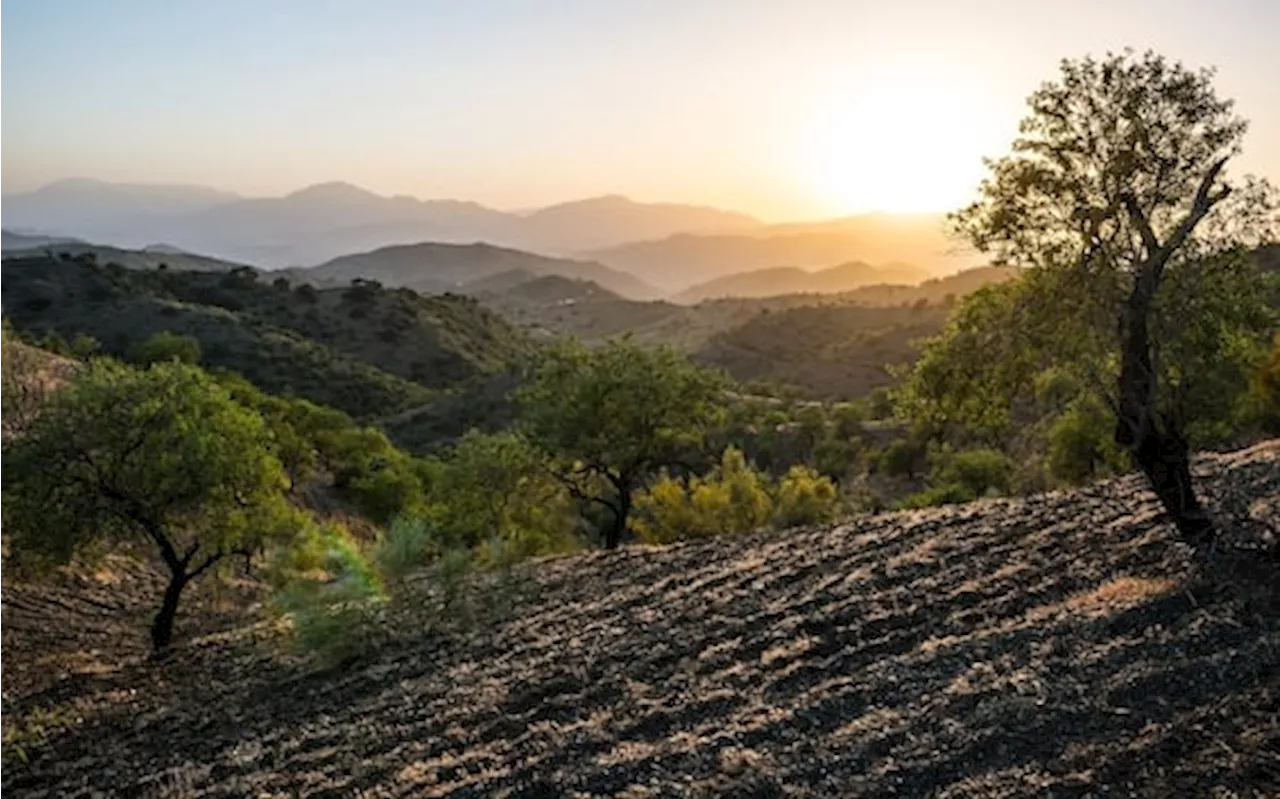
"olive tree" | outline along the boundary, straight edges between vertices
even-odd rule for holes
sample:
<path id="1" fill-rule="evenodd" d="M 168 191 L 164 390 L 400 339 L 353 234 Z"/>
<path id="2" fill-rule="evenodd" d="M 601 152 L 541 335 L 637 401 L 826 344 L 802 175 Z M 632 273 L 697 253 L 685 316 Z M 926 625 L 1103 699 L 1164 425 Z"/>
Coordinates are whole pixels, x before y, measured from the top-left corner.
<path id="1" fill-rule="evenodd" d="M 1212 523 L 1194 493 L 1189 467 L 1188 429 L 1210 401 L 1224 370 L 1241 363 L 1231 352 L 1266 324 L 1249 259 L 1241 254 L 1274 236 L 1275 208 L 1270 187 L 1258 179 L 1229 177 L 1228 164 L 1240 152 L 1247 125 L 1213 89 L 1211 70 L 1192 70 L 1155 54 L 1125 54 L 1063 61 L 1059 78 L 1043 85 L 1028 98 L 1029 110 L 1008 155 L 988 162 L 990 172 L 974 203 L 952 216 L 957 230 L 998 263 L 1023 266 L 1047 274 L 1038 311 L 1054 320 L 1054 343 L 1093 351 L 1089 369 L 1093 385 L 1105 397 L 1115 416 L 1114 440 L 1132 457 L 1187 540 L 1198 543 L 1212 538 Z"/>
<path id="2" fill-rule="evenodd" d="M 65 389 L 53 395 L 29 427 L 5 445 L 4 493 L 6 530 L 15 559 L 37 566 L 69 562 L 74 556 L 91 557 L 109 548 L 126 549 L 139 545 L 158 554 L 169 573 L 168 584 L 150 632 L 156 650 L 169 646 L 181 594 L 187 585 L 234 554 L 249 557 L 270 539 L 292 534 L 297 518 L 284 497 L 289 482 L 270 446 L 271 434 L 259 415 L 235 402 L 224 388 L 198 368 L 174 361 L 141 370 L 103 359 L 87 364 Z"/>
<path id="3" fill-rule="evenodd" d="M 558 459 L 557 475 L 574 496 L 606 507 L 612 518 L 603 540 L 607 549 L 617 547 L 626 531 L 635 492 L 662 466 L 676 466 L 702 448 L 707 432 L 719 414 L 718 400 L 723 396 L 724 384 L 720 374 L 698 367 L 669 347 L 646 348 L 624 338 L 594 349 L 567 343 L 548 351 L 519 395 L 525 427 L 531 441 Z"/>

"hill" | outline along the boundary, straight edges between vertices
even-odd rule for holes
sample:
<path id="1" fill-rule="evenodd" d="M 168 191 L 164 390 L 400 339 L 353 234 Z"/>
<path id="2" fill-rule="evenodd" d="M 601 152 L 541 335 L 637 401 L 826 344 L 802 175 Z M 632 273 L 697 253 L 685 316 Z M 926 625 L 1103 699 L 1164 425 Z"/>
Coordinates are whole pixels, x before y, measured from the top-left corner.
<path id="1" fill-rule="evenodd" d="M 235 370 L 270 393 L 291 393 L 342 409 L 360 419 L 380 416 L 424 403 L 437 391 L 504 369 L 529 353 L 529 341 L 494 314 L 467 297 L 423 297 L 407 290 L 388 290 L 365 284 L 340 290 L 290 286 L 286 281 L 260 282 L 249 268 L 227 273 L 129 270 L 117 265 L 40 257 L 7 258 L 4 263 L 3 300 L 6 314 L 17 329 L 35 333 L 52 329 L 68 339 L 84 333 L 98 339 L 108 353 L 127 355 L 131 346 L 165 330 L 199 339 L 205 366 Z"/>
<path id="2" fill-rule="evenodd" d="M 157 184 L 129 184 L 82 178 L 74 178 L 56 181 L 32 191 L 5 195 L 3 199 L 3 211 L 6 225 L 62 236 L 76 236 L 130 246 L 140 246 L 150 241 L 165 240 L 163 236 L 146 237 L 142 240 L 115 240 L 114 236 L 136 227 L 160 228 L 182 215 L 201 211 L 239 199 L 238 195 L 202 186 Z"/>
<path id="3" fill-rule="evenodd" d="M 40 258 L 46 256 L 46 251 L 51 251 L 56 257 L 89 257 L 102 264 L 115 263 L 132 270 L 176 269 L 189 271 L 228 272 L 234 270 L 254 270 L 247 265 L 163 246 L 154 246 L 134 250 L 67 240 L 47 245 L 5 250 L 5 258 L 14 257 Z"/>
<path id="4" fill-rule="evenodd" d="M 876 285 L 838 294 L 794 294 L 760 298 L 725 298 L 686 306 L 664 301 L 637 302 L 603 292 L 573 293 L 564 283 L 544 294 L 536 293 L 534 282 L 477 294 L 481 302 L 536 337 L 572 334 L 591 344 L 628 333 L 642 343 L 671 344 L 708 364 L 720 367 L 739 380 L 783 382 L 807 397 L 855 397 L 889 382 L 886 365 L 904 363 L 916 357 L 915 339 L 939 332 L 951 302 L 987 284 L 1015 278 L 1017 270 L 987 266 L 915 285 Z"/>
<path id="5" fill-rule="evenodd" d="M 423 293 L 440 293 L 463 290 L 469 285 L 505 273 L 520 271 L 533 275 L 555 275 L 594 282 L 614 293 L 637 299 L 649 299 L 658 295 L 657 291 L 631 275 L 591 262 L 554 258 L 482 243 L 465 244 L 421 243 L 386 247 L 369 252 L 341 257 L 309 269 L 291 270 L 290 276 L 323 284 L 344 284 L 355 278 L 373 279 L 390 286 L 404 286 Z"/>
<path id="6" fill-rule="evenodd" d="M 1280 595 L 1272 566 L 1226 551 L 1206 562 L 1190 558 L 1139 478 L 1129 477 L 1074 491 L 918 512 L 859 517 L 825 528 L 578 555 L 537 563 L 516 582 L 480 584 L 475 591 L 514 591 L 514 606 L 467 633 L 422 610 L 439 600 L 433 582 L 417 579 L 418 595 L 392 610 L 390 639 L 344 670 L 315 671 L 281 649 L 283 634 L 261 608 L 262 590 L 245 579 L 193 589 L 186 641 L 162 664 L 146 659 L 143 623 L 159 584 L 127 561 L 95 574 L 68 575 L 54 588 L 4 581 L 5 724 L 42 708 L 42 736 L 30 735 L 26 762 L 5 763 L 3 788 L 23 796 L 159 795 L 746 796 L 1273 796 L 1280 792 L 1275 674 L 1280 673 Z M 1249 504 L 1280 486 L 1280 447 L 1275 443 L 1200 459 L 1196 466 L 1213 512 L 1235 520 L 1228 547 L 1250 536 Z"/>
<path id="7" fill-rule="evenodd" d="M 704 300 L 731 297 L 763 297 L 802 293 L 819 294 L 840 293 L 871 285 L 918 284 L 929 277 L 928 273 L 910 266 L 897 264 L 879 267 L 859 262 L 851 262 L 823 269 L 809 270 L 793 267 L 780 267 L 743 272 L 715 279 L 688 288 L 673 297 L 674 301 L 686 304 L 695 304 Z"/>
<path id="8" fill-rule="evenodd" d="M 767 226 L 734 234 L 679 233 L 666 238 L 634 242 L 614 247 L 588 251 L 580 255 L 639 276 L 665 290 L 677 292 L 708 281 L 746 271 L 786 266 L 813 269 L 856 261 L 875 263 L 910 263 L 929 274 L 938 275 L 981 264 L 975 256 L 957 251 L 955 243 L 946 235 L 942 218 L 934 215 L 904 216 L 874 214 L 824 222 Z"/>
<path id="9" fill-rule="evenodd" d="M 663 237 L 679 231 L 708 232 L 734 232 L 758 228 L 762 223 L 748 215 L 709 207 L 672 203 L 638 203 L 620 195 L 609 195 L 560 204 L 537 210 L 523 217 L 517 227 L 519 239 L 532 249 L 559 252 L 612 246 L 623 242 Z"/>
<path id="10" fill-rule="evenodd" d="M 81 244 L 85 243 L 73 238 L 24 233 L 6 230 L 0 231 L 0 249 L 6 252 L 23 250 L 70 244 Z"/>
<path id="11" fill-rule="evenodd" d="M 758 314 L 739 326 L 716 334 L 694 354 L 697 360 L 723 369 L 742 382 L 764 382 L 788 386 L 810 399 L 853 399 L 895 382 L 888 367 L 913 363 L 918 353 L 917 341 L 940 332 L 946 320 L 948 309 L 935 305 L 924 307 L 805 306 Z"/>

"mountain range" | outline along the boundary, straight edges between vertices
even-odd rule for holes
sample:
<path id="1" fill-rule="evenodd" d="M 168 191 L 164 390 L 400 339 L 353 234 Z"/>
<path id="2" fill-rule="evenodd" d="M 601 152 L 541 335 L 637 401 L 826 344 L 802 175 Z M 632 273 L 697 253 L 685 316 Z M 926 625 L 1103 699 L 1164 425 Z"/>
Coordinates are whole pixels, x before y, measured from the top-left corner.
<path id="1" fill-rule="evenodd" d="M 688 304 L 694 304 L 705 300 L 731 297 L 748 298 L 795 294 L 829 294 L 845 292 L 871 285 L 894 284 L 918 284 L 930 277 L 930 273 L 907 264 L 891 264 L 879 267 L 856 261 L 818 270 L 808 270 L 797 267 L 777 267 L 747 271 L 713 279 L 686 289 L 673 296 L 673 301 Z"/>
<path id="2" fill-rule="evenodd" d="M 459 243 L 482 242 L 552 254 L 564 254 L 689 231 L 727 232 L 755 229 L 762 223 L 744 214 L 690 205 L 635 202 L 621 196 L 606 196 L 555 205 L 525 213 L 498 211 L 473 202 L 382 196 L 347 183 L 333 182 L 311 186 L 281 197 L 249 198 L 202 187 L 118 184 L 84 179 L 58 181 L 31 192 L 6 196 L 3 200 L 5 227 L 53 236 L 71 236 L 134 249 L 160 240 L 181 249 L 270 268 L 318 264 L 340 256 L 390 245 L 424 242 Z"/>
<path id="3" fill-rule="evenodd" d="M 190 252 L 266 268 L 323 265 L 346 256 L 407 244 L 483 244 L 593 264 L 592 274 L 562 273 L 593 280 L 626 296 L 647 297 L 655 289 L 668 294 L 739 272 L 780 267 L 823 269 L 854 261 L 869 263 L 907 262 L 931 274 L 949 273 L 976 263 L 954 253 L 938 215 L 869 215 L 832 220 L 771 225 L 740 213 L 692 205 L 635 202 L 617 194 L 569 202 L 530 211 L 506 212 L 463 200 L 425 200 L 404 196 L 383 196 L 342 182 L 320 183 L 280 197 L 250 198 L 205 187 L 120 184 L 74 178 L 2 199 L 5 228 L 33 241 L 74 238 L 122 248 Z M 777 289 L 755 289 L 775 293 L 797 290 L 789 277 Z M 620 271 L 631 274 L 643 285 L 618 283 Z M 17 249 L 7 235 L 5 249 Z"/>
<path id="4" fill-rule="evenodd" d="M 819 222 L 763 225 L 752 230 L 733 233 L 677 233 L 662 239 L 635 242 L 589 251 L 580 255 L 642 277 L 648 282 L 672 292 L 736 273 L 787 266 L 805 269 L 826 268 L 853 261 L 868 263 L 908 263 L 932 275 L 948 274 L 983 264 L 981 257 L 959 250 L 956 242 L 947 235 L 943 217 L 935 214 L 898 215 L 869 214 Z M 786 293 L 787 289 L 768 293 Z"/>

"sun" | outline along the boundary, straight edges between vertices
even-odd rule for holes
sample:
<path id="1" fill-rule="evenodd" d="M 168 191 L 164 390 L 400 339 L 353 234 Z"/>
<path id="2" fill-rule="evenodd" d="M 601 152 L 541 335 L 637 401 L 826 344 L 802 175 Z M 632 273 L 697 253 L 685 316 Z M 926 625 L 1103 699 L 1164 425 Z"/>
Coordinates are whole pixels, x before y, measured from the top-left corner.
<path id="1" fill-rule="evenodd" d="M 800 170 L 811 191 L 836 212 L 853 213 L 874 211 L 905 212 L 945 211 L 959 207 L 969 200 L 983 173 L 982 154 L 990 149 L 991 133 L 999 119 L 981 95 L 962 84 L 948 83 L 945 75 L 894 72 L 870 77 L 829 98 L 816 112 L 806 141 L 800 147 Z"/>

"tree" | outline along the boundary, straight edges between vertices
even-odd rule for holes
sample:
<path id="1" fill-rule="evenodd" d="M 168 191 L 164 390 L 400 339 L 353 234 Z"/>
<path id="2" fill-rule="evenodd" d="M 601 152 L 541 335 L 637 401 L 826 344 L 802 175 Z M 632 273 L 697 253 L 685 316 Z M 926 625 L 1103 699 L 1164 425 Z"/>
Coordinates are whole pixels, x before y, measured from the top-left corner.
<path id="1" fill-rule="evenodd" d="M 635 492 L 662 466 L 677 466 L 699 450 L 718 413 L 717 401 L 723 396 L 724 382 L 720 374 L 697 367 L 670 347 L 648 349 L 624 338 L 590 351 L 579 344 L 563 344 L 550 350 L 537 367 L 530 383 L 519 392 L 525 427 L 534 444 L 560 458 L 556 473 L 575 497 L 607 507 L 612 519 L 603 539 L 606 548 L 616 548 L 626 530 Z"/>
<path id="2" fill-rule="evenodd" d="M 431 487 L 433 510 L 443 534 L 442 546 L 475 549 L 488 542 L 497 542 L 510 552 L 521 555 L 532 555 L 569 548 L 572 543 L 572 505 L 563 485 L 555 479 L 547 466 L 547 457 L 516 432 L 485 434 L 472 430 L 459 440 L 435 474 Z"/>
<path id="3" fill-rule="evenodd" d="M 1009 155 L 988 163 L 991 175 L 982 183 L 978 200 L 952 217 L 957 230 L 998 263 L 1019 265 L 1050 274 L 1058 342 L 1084 342 L 1113 357 L 1093 361 L 1092 380 L 1115 413 L 1114 440 L 1132 456 L 1186 540 L 1199 543 L 1212 537 L 1212 523 L 1198 501 L 1190 478 L 1188 428 L 1216 380 L 1195 367 L 1212 363 L 1258 327 L 1257 284 L 1249 289 L 1239 253 L 1266 240 L 1273 232 L 1274 206 L 1267 184 L 1247 177 L 1228 185 L 1225 166 L 1240 150 L 1246 123 L 1213 91 L 1211 70 L 1193 71 L 1149 52 L 1141 57 L 1127 54 L 1062 62 L 1060 80 L 1045 84 L 1029 98 L 1030 110 Z"/>
<path id="4" fill-rule="evenodd" d="M 149 338 L 130 347 L 128 353 L 128 361 L 144 366 L 166 361 L 175 360 L 188 364 L 198 364 L 202 356 L 200 341 L 192 336 L 181 335 L 168 331 L 159 331 Z"/>
<path id="5" fill-rule="evenodd" d="M 226 391 L 200 369 L 174 361 L 139 370 L 101 358 L 88 364 L 65 389 L 54 396 L 26 431 L 6 448 L 4 478 L 6 526 L 14 556 L 34 565 L 66 563 L 75 555 L 91 557 L 110 545 L 127 548 L 140 543 L 156 551 L 169 571 L 169 581 L 150 633 L 157 651 L 169 645 L 182 590 L 192 581 L 233 555 L 249 557 L 268 541 L 289 535 L 296 527 L 296 516 L 284 498 L 288 481 L 270 446 L 270 432 L 259 415 L 233 401 Z"/>

